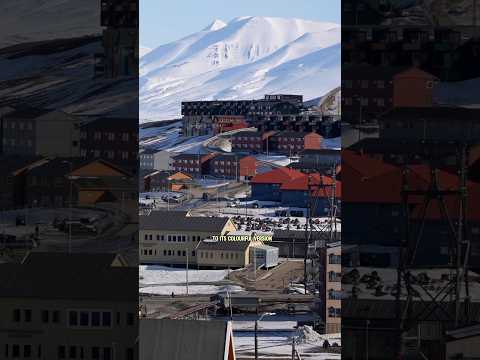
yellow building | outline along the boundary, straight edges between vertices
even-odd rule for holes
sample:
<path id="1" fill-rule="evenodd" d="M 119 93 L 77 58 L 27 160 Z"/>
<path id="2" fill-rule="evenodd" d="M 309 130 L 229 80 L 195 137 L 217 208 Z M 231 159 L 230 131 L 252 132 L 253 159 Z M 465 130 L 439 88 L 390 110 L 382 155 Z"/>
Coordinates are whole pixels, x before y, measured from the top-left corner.
<path id="1" fill-rule="evenodd" d="M 198 217 L 188 216 L 186 212 L 180 211 L 152 211 L 150 215 L 140 216 L 140 262 L 144 264 L 155 264 L 186 265 L 187 262 L 193 265 L 197 265 L 197 248 L 202 240 L 216 236 L 224 235 L 236 230 L 235 226 L 229 218 L 224 217 L 220 218 L 216 217 Z"/>
<path id="2" fill-rule="evenodd" d="M 218 241 L 212 242 L 207 240 L 202 242 L 198 247 L 197 256 L 197 263 L 200 267 L 225 268 L 241 268 L 247 266 L 250 261 L 249 250 L 250 246 L 256 244 L 249 241 Z"/>

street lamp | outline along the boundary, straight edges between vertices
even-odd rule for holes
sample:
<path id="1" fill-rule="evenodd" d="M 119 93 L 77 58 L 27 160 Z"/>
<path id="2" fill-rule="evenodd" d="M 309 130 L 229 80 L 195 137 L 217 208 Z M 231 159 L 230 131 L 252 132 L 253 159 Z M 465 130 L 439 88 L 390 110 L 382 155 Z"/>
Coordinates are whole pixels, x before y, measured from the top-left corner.
<path id="1" fill-rule="evenodd" d="M 188 275 L 189 269 L 189 251 L 187 247 L 186 256 L 187 254 L 186 263 L 186 293 L 187 297 L 189 294 L 189 289 L 188 285 L 189 279 Z M 197 251 L 198 247 L 201 243 L 204 240 L 200 240 L 194 249 L 195 253 L 195 257 L 197 255 Z"/>
<path id="2" fill-rule="evenodd" d="M 62 162 L 64 163 L 68 163 L 69 165 L 69 170 L 70 170 L 68 178 L 70 183 L 69 196 L 69 219 L 68 240 L 68 253 L 71 253 L 72 228 L 72 215 L 73 187 L 73 182 L 72 180 L 77 177 L 72 176 L 73 169 L 72 160 L 66 160 Z"/>
<path id="3" fill-rule="evenodd" d="M 254 334 L 255 352 L 255 360 L 258 360 L 258 339 L 257 335 L 258 329 L 258 322 L 260 322 L 264 316 L 272 316 L 276 315 L 276 313 L 270 312 L 265 312 L 267 313 L 263 313 L 259 318 L 255 320 Z"/>

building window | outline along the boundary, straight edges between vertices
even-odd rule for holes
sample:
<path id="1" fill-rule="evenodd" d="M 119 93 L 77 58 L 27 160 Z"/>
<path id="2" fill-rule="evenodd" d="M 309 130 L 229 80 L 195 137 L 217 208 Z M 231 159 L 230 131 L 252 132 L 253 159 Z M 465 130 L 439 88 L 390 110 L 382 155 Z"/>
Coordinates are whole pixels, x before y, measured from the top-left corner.
<path id="1" fill-rule="evenodd" d="M 13 314 L 13 321 L 16 322 L 20 322 L 20 310 L 18 309 L 14 309 Z"/>
<path id="2" fill-rule="evenodd" d="M 32 310 L 28 309 L 24 310 L 24 321 L 27 322 L 31 322 L 32 318 Z"/>
<path id="3" fill-rule="evenodd" d="M 127 313 L 127 325 L 131 326 L 134 325 L 134 314 L 132 313 Z"/>
<path id="4" fill-rule="evenodd" d="M 330 254 L 329 255 L 329 264 L 341 264 L 341 257 L 340 255 Z"/>
<path id="5" fill-rule="evenodd" d="M 332 282 L 340 282 L 341 280 L 341 273 L 333 272 L 335 271 L 331 271 L 328 273 L 329 281 Z"/>
<path id="6" fill-rule="evenodd" d="M 66 355 L 66 347 L 62 345 L 58 347 L 58 358 L 61 359 L 65 359 Z"/>
<path id="7" fill-rule="evenodd" d="M 49 321 L 49 311 L 47 310 L 43 310 L 42 313 L 42 322 L 44 323 L 48 323 Z"/>

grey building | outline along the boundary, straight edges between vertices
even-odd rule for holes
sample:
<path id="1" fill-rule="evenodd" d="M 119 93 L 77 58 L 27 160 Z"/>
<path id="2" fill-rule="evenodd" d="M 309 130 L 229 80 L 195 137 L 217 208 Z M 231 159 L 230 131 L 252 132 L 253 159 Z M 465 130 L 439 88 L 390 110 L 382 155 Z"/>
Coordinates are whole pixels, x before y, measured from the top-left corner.
<path id="1" fill-rule="evenodd" d="M 20 264 L 0 264 L 0 338 L 1 358 L 36 359 L 74 359 L 133 360 L 139 359 L 136 341 L 138 334 L 138 268 L 129 266 L 122 258 L 113 254 L 92 254 L 32 253 Z"/>
<path id="2" fill-rule="evenodd" d="M 233 340 L 232 326 L 230 322 L 215 320 L 210 321 L 194 320 L 152 319 L 144 319 L 140 321 L 140 359 L 145 360 L 161 360 L 165 359 L 180 360 L 196 360 L 200 359 L 217 360 L 235 360 L 235 352 Z"/>
<path id="3" fill-rule="evenodd" d="M 13 111 L 9 112 L 2 117 L 2 145 L 3 153 L 9 155 L 25 155 L 32 156 L 36 155 L 47 156 L 56 156 L 71 157 L 78 156 L 80 152 L 79 142 L 80 134 L 79 128 L 80 120 L 73 116 L 57 110 L 53 111 L 51 110 L 26 107 L 18 107 Z"/>
<path id="4" fill-rule="evenodd" d="M 141 149 L 139 152 L 139 162 L 140 170 L 150 170 L 154 169 L 154 155 L 156 151 L 152 149 Z"/>
<path id="5" fill-rule="evenodd" d="M 251 262 L 257 267 L 263 267 L 268 269 L 277 265 L 278 265 L 279 255 L 279 249 L 276 247 L 263 244 L 259 244 L 251 247 L 250 250 Z"/>

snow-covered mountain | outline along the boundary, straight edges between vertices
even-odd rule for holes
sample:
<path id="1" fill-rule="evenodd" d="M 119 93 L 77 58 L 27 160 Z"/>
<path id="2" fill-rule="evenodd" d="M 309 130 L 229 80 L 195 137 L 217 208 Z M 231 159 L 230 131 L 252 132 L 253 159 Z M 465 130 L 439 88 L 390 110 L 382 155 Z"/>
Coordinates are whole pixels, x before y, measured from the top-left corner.
<path id="1" fill-rule="evenodd" d="M 260 17 L 241 17 L 226 23 L 218 19 L 202 30 L 177 41 L 160 46 L 140 58 L 140 117 L 142 122 L 174 118 L 180 115 L 181 101 L 190 100 L 236 99 L 249 99 L 260 98 L 269 93 L 294 93 L 303 94 L 306 100 L 320 97 L 340 85 L 340 26 L 336 24 L 295 19 Z"/>
<path id="2" fill-rule="evenodd" d="M 151 49 L 147 47 L 140 45 L 139 48 L 139 58 L 143 58 L 142 57 L 152 51 L 151 50 Z"/>

